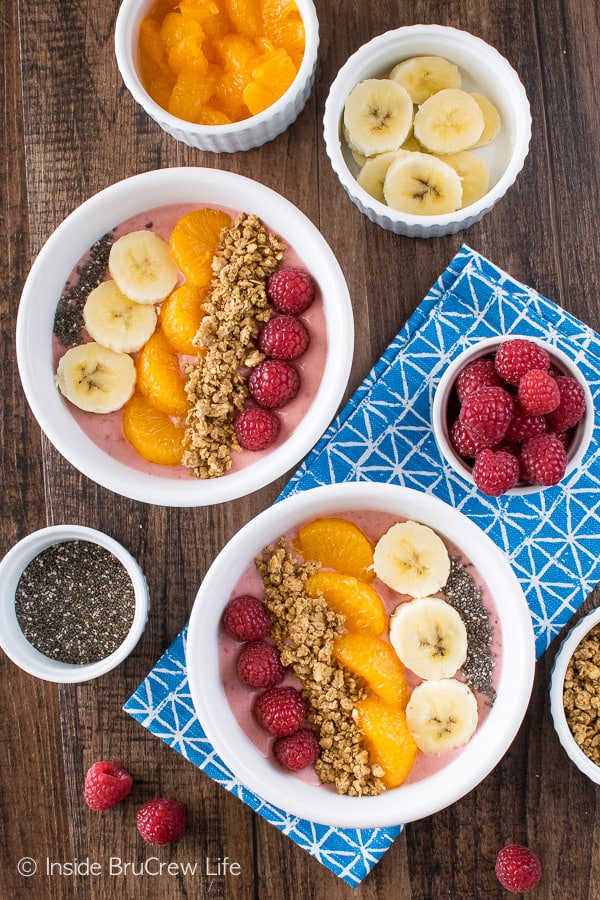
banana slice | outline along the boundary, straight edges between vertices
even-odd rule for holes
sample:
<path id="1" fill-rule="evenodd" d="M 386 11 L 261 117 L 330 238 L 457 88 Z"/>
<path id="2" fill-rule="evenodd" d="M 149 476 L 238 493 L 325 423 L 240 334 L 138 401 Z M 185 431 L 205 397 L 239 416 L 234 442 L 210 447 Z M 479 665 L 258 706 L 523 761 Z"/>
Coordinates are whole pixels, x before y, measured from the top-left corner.
<path id="1" fill-rule="evenodd" d="M 473 146 L 481 137 L 484 127 L 484 116 L 478 103 L 469 93 L 460 89 L 444 89 L 434 94 L 420 106 L 414 118 L 414 134 L 418 141 L 427 149 L 435 153 L 455 153 Z"/>
<path id="2" fill-rule="evenodd" d="M 343 119 L 344 131 L 350 149 L 368 157 L 384 152 L 398 149 L 409 134 L 413 118 L 413 104 L 407 91 L 398 83 L 389 79 L 367 79 L 357 84 L 350 93 L 345 103 Z"/>
<path id="3" fill-rule="evenodd" d="M 475 202 L 485 195 L 489 191 L 490 177 L 489 169 L 485 161 L 470 151 L 462 151 L 456 154 L 445 155 L 439 158 L 455 170 L 461 180 L 462 188 L 462 208 Z"/>
<path id="4" fill-rule="evenodd" d="M 421 597 L 398 605 L 390 618 L 389 627 L 389 639 L 401 662 L 422 679 L 439 679 L 452 677 L 465 662 L 468 648 L 466 628 L 458 612 L 445 600 L 435 597 Z"/>
<path id="5" fill-rule="evenodd" d="M 455 64 L 444 58 L 437 56 L 419 56 L 402 61 L 393 68 L 389 77 L 404 86 L 415 104 L 420 105 L 432 95 L 443 89 L 454 88 L 461 88 L 462 80 L 460 70 Z"/>
<path id="6" fill-rule="evenodd" d="M 497 109 L 491 101 L 486 96 L 472 91 L 471 95 L 476 101 L 480 107 L 484 118 L 484 127 L 481 135 L 476 144 L 473 145 L 473 149 L 479 147 L 488 146 L 498 135 L 501 128 L 501 118 Z"/>
<path id="7" fill-rule="evenodd" d="M 446 584 L 450 571 L 450 558 L 444 542 L 431 527 L 409 520 L 395 524 L 379 539 L 374 551 L 374 569 L 377 577 L 386 584 L 398 592 L 413 597 L 423 597 L 436 593 Z"/>
<path id="8" fill-rule="evenodd" d="M 65 397 L 82 410 L 97 413 L 107 413 L 120 409 L 132 396 L 135 386 L 136 374 L 133 359 L 127 353 L 118 353 L 96 342 L 89 342 L 69 349 L 60 360 L 55 377 L 55 383 Z"/>
<path id="9" fill-rule="evenodd" d="M 391 163 L 401 155 L 408 151 L 397 150 L 399 151 L 389 151 L 366 159 L 357 177 L 358 184 L 368 193 L 378 201 L 385 203 L 385 198 L 383 192 L 383 185 L 387 171 Z"/>
<path id="10" fill-rule="evenodd" d="M 469 686 L 454 679 L 442 679 L 422 682 L 414 689 L 406 709 L 407 725 L 418 748 L 425 753 L 436 753 L 458 748 L 466 744 L 474 734 L 478 723 L 478 711 L 476 698 Z"/>
<path id="11" fill-rule="evenodd" d="M 383 195 L 388 206 L 399 211 L 416 215 L 438 215 L 455 211 L 462 206 L 462 185 L 459 177 L 453 168 L 431 154 L 416 152 L 410 152 L 393 161 L 388 167 L 383 186 Z"/>
<path id="12" fill-rule="evenodd" d="M 179 273 L 167 242 L 155 232 L 142 230 L 125 234 L 113 244 L 110 251 L 108 266 L 110 274 L 121 292 L 135 302 L 153 304 L 165 299 L 177 283 Z"/>
<path id="13" fill-rule="evenodd" d="M 132 301 L 121 292 L 114 281 L 110 280 L 102 283 L 89 294 L 83 309 L 84 325 L 93 340 L 115 351 L 128 353 L 138 351 L 153 333 L 157 323 L 157 314 L 155 305 L 142 304 Z"/>

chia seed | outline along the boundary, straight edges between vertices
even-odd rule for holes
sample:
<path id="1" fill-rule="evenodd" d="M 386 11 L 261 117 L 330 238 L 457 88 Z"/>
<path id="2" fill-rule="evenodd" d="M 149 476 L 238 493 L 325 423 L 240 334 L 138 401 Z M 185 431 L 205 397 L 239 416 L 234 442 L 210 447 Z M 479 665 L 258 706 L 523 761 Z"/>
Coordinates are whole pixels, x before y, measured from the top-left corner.
<path id="1" fill-rule="evenodd" d="M 462 669 L 467 682 L 471 688 L 484 694 L 493 702 L 497 696 L 492 684 L 492 676 L 494 665 L 491 653 L 492 630 L 489 623 L 488 612 L 483 602 L 482 591 L 468 570 L 467 566 L 457 558 L 452 557 L 449 577 L 445 587 L 446 599 L 458 612 L 466 627 L 468 647 L 467 657 Z"/>
<path id="2" fill-rule="evenodd" d="M 108 233 L 93 244 L 89 252 L 89 259 L 77 268 L 77 280 L 73 283 L 67 283 L 58 302 L 54 322 L 54 333 L 62 346 L 67 347 L 76 345 L 82 342 L 83 316 L 83 308 L 90 293 L 103 281 L 107 268 L 110 251 L 113 241 L 112 233 Z"/>
<path id="3" fill-rule="evenodd" d="M 116 650 L 127 636 L 134 618 L 135 600 L 133 584 L 124 566 L 109 550 L 89 541 L 73 540 L 53 545 L 34 558 L 25 568 L 18 583 L 15 595 L 15 607 L 17 619 L 25 637 L 39 652 L 52 659 L 66 663 L 84 665 L 104 659 Z"/>

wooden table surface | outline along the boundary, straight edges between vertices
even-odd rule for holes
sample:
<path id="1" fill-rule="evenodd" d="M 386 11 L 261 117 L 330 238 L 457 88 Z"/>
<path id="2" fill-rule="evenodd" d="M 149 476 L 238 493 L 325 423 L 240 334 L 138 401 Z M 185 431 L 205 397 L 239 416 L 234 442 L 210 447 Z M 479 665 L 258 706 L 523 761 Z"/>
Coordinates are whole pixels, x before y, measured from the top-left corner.
<path id="1" fill-rule="evenodd" d="M 203 154 L 169 138 L 137 107 L 123 85 L 112 52 L 117 4 L 67 0 L 6 0 L 1 19 L 3 69 L 2 286 L 0 323 L 4 352 L 1 428 L 2 478 L 1 554 L 31 531 L 49 524 L 76 522 L 103 529 L 126 545 L 146 570 L 153 603 L 148 628 L 132 656 L 114 672 L 82 686 L 58 686 L 31 678 L 0 654 L 2 763 L 0 767 L 2 868 L 0 895 L 4 898 L 266 898 L 397 898 L 476 900 L 506 896 L 494 877 L 495 855 L 506 842 L 524 842 L 536 850 L 543 864 L 543 880 L 533 895 L 540 900 L 592 900 L 600 895 L 600 849 L 596 834 L 599 791 L 570 764 L 555 737 L 548 710 L 548 683 L 556 642 L 540 661 L 528 715 L 509 753 L 476 790 L 446 811 L 408 826 L 361 886 L 354 891 L 129 717 L 120 708 L 187 621 L 199 582 L 216 553 L 241 524 L 275 500 L 287 477 L 248 497 L 217 507 L 178 510 L 147 506 L 101 489 L 74 470 L 45 439 L 26 404 L 15 365 L 14 328 L 20 292 L 33 258 L 57 225 L 77 205 L 106 186 L 132 174 L 170 165 L 205 165 L 247 175 L 281 192 L 314 222 L 336 253 L 349 284 L 358 336 L 347 396 L 352 392 L 465 240 L 467 244 L 600 330 L 598 235 L 600 130 L 597 84 L 600 79 L 600 45 L 596 6 L 591 0 L 524 2 L 517 0 L 415 0 L 411 3 L 316 0 L 321 36 L 316 84 L 304 112 L 287 132 L 262 148 L 232 155 Z M 524 81 L 533 112 L 532 149 L 516 184 L 491 213 L 466 233 L 430 240 L 411 240 L 377 228 L 350 203 L 333 173 L 324 150 L 321 125 L 325 97 L 338 68 L 361 43 L 390 28 L 423 22 L 453 25 L 483 37 L 507 57 Z M 181 841 L 165 849 L 141 847 L 131 813 L 149 797 L 167 794 L 187 802 L 190 826 Z M 105 758 L 122 762 L 137 778 L 131 800 L 106 816 L 89 810 L 81 799 L 84 774 L 91 762 Z M 107 871 L 110 856 L 134 862 L 153 856 L 182 864 L 227 856 L 240 864 L 241 876 L 111 876 Z M 44 875 L 46 860 L 64 862 L 76 859 L 100 862 L 101 876 Z M 16 870 L 22 856 L 36 859 L 41 871 L 27 879 Z"/>

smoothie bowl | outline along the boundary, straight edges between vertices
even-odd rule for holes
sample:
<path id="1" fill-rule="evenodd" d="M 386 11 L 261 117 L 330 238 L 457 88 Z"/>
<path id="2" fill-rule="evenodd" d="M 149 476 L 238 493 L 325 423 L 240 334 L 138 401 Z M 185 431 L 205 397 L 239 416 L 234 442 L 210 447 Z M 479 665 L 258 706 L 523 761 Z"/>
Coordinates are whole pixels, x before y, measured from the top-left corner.
<path id="1" fill-rule="evenodd" d="M 237 533 L 216 558 L 200 587 L 190 620 L 186 657 L 192 699 L 210 742 L 241 783 L 265 800 L 289 812 L 323 824 L 342 827 L 382 827 L 419 819 L 449 806 L 477 785 L 501 759 L 515 737 L 527 707 L 535 668 L 532 623 L 520 585 L 502 553 L 471 521 L 438 499 L 398 486 L 359 483 L 327 486 L 293 495 L 260 514 Z M 511 665 L 503 663 L 503 646 L 510 638 Z"/>
<path id="2" fill-rule="evenodd" d="M 353 351 L 353 318 L 348 290 L 339 265 L 320 233 L 297 208 L 269 188 L 242 176 L 200 167 L 147 172 L 110 186 L 81 205 L 55 230 L 36 258 L 23 290 L 17 321 L 17 355 L 20 375 L 28 402 L 44 433 L 69 462 L 97 483 L 130 498 L 170 506 L 207 505 L 243 496 L 269 483 L 293 467 L 316 442 L 336 412 L 346 387 Z M 336 352 L 330 351 L 335 326 Z"/>

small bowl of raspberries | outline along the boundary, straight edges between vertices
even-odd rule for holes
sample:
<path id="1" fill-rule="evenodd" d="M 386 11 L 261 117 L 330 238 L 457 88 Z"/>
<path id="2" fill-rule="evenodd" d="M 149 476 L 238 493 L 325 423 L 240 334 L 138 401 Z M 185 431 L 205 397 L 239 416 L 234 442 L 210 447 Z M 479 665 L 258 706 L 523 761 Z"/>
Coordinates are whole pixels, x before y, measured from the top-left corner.
<path id="1" fill-rule="evenodd" d="M 593 400 L 589 387 L 576 364 L 562 351 L 546 342 L 526 336 L 512 335 L 485 339 L 462 352 L 446 369 L 436 390 L 432 411 L 433 430 L 441 453 L 456 472 L 488 496 L 532 493 L 556 485 L 577 468 L 589 446 L 594 420 Z"/>

